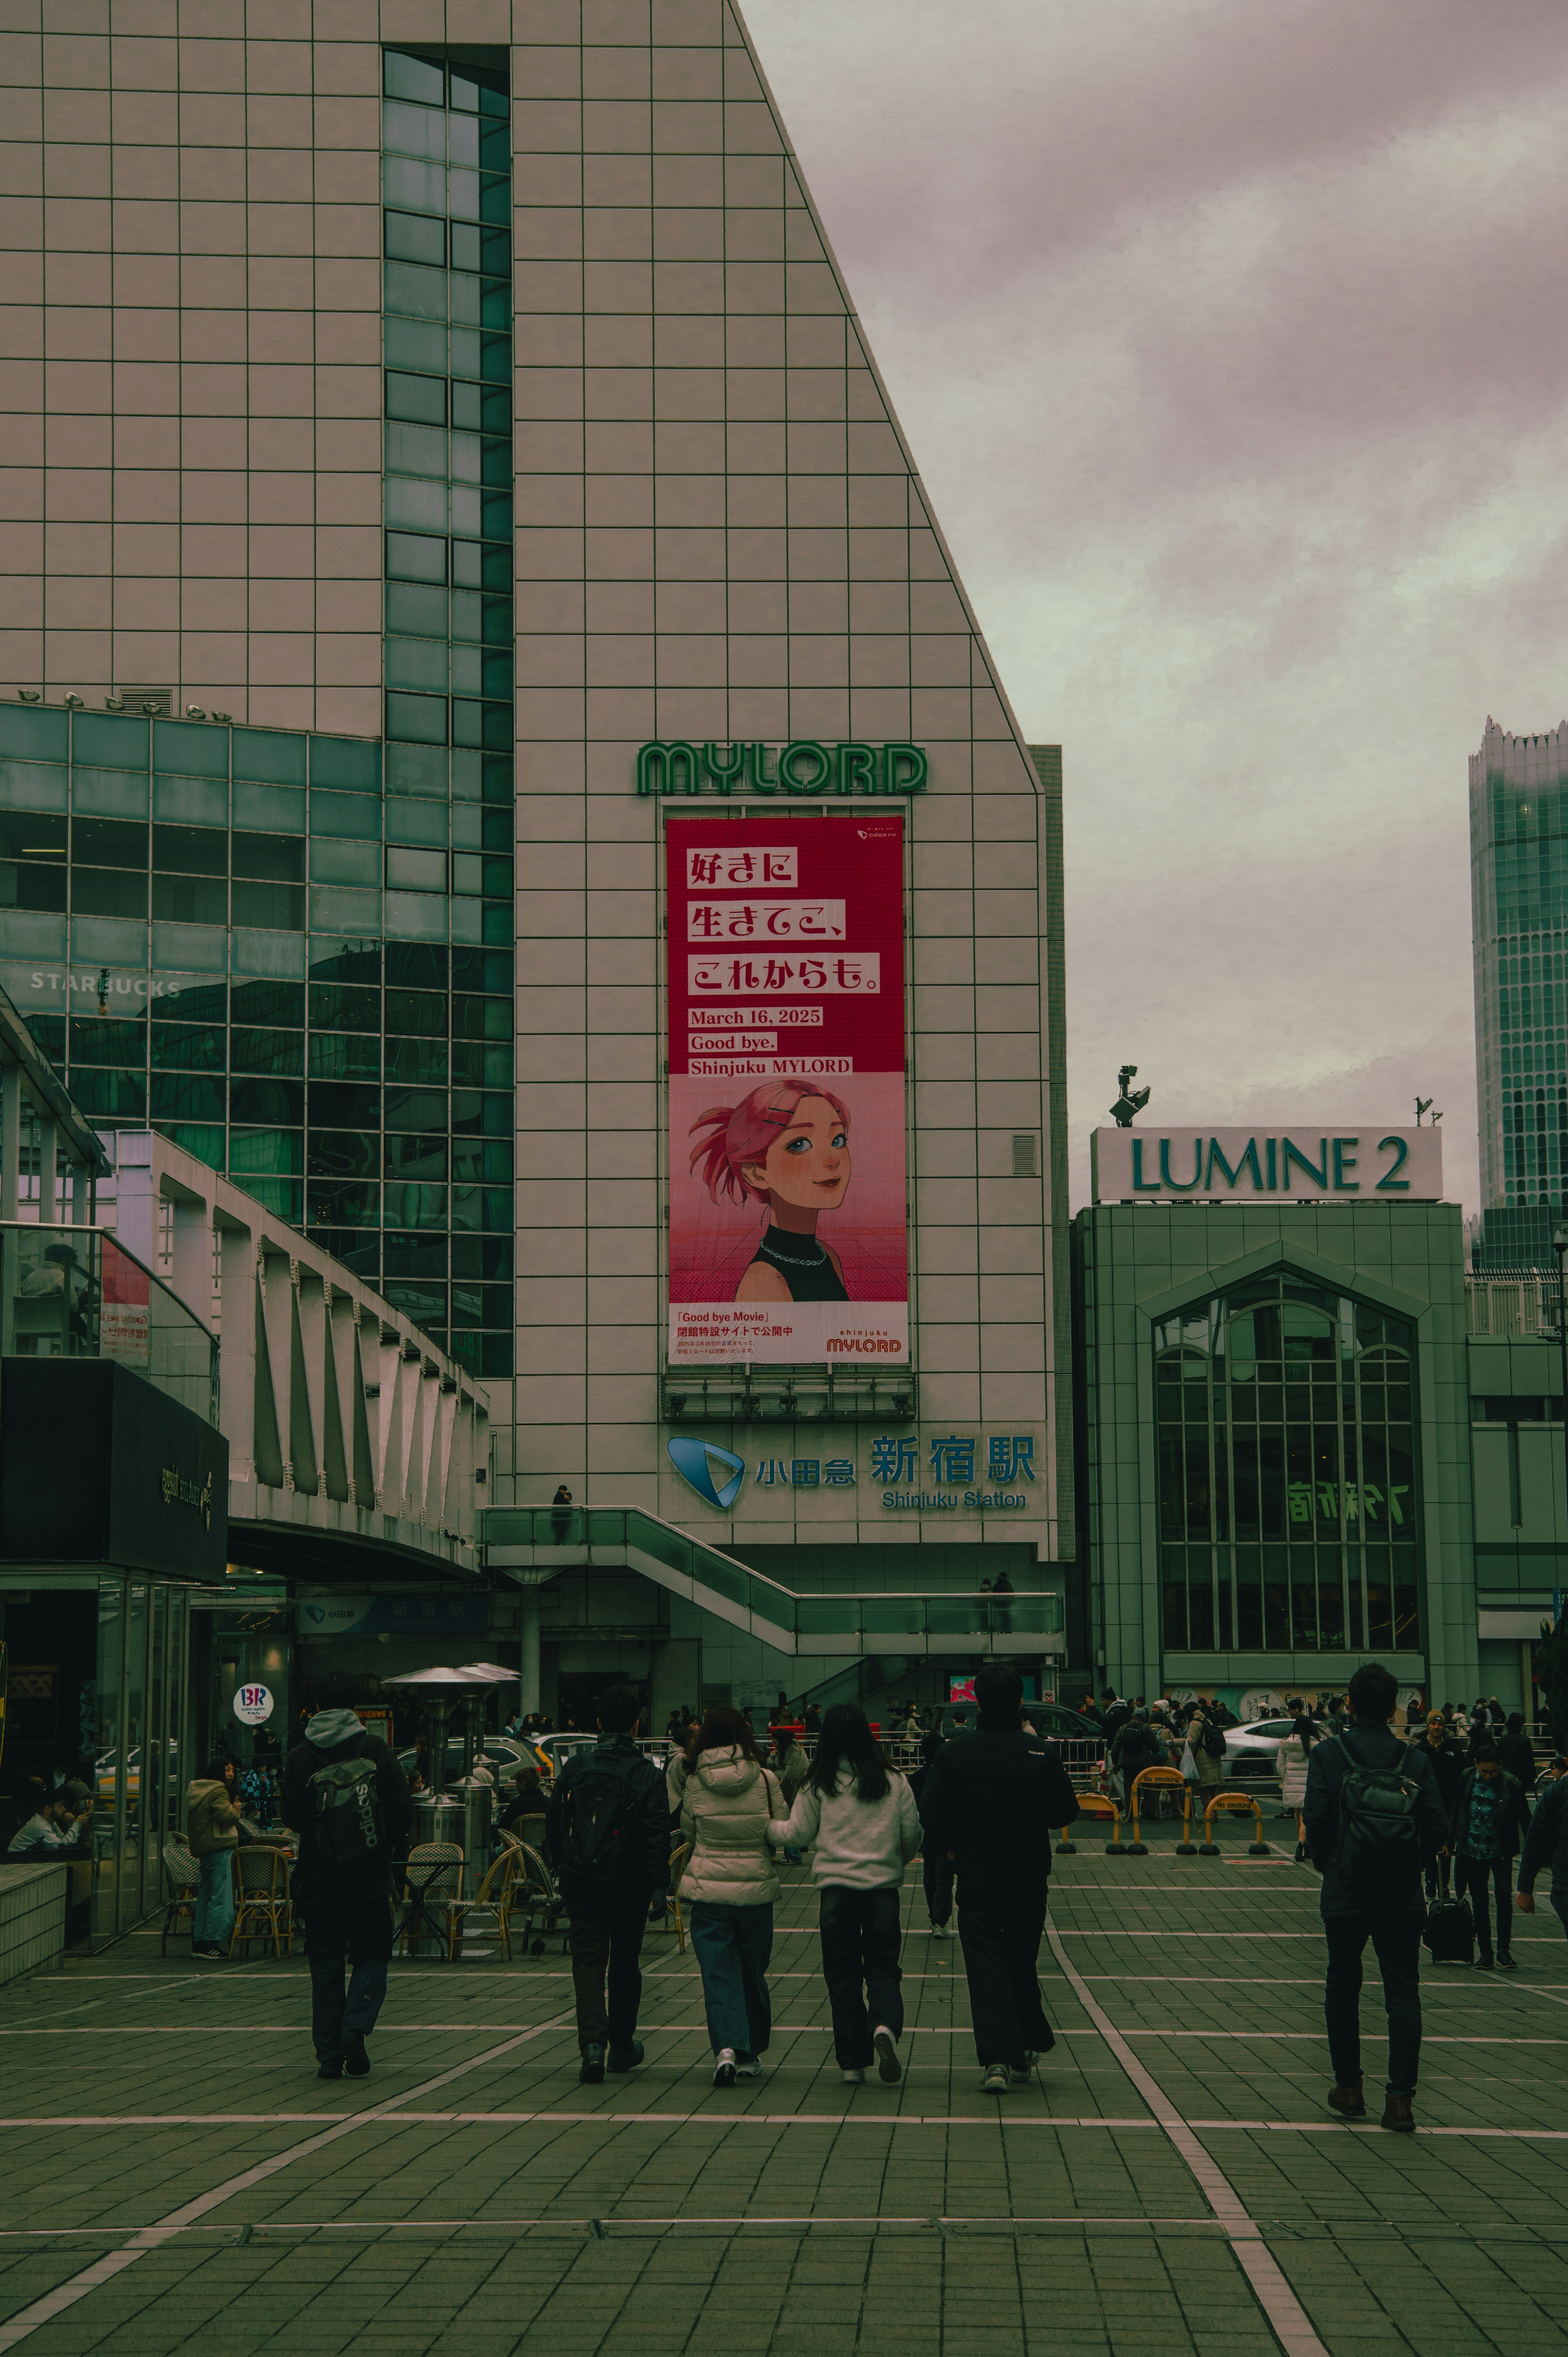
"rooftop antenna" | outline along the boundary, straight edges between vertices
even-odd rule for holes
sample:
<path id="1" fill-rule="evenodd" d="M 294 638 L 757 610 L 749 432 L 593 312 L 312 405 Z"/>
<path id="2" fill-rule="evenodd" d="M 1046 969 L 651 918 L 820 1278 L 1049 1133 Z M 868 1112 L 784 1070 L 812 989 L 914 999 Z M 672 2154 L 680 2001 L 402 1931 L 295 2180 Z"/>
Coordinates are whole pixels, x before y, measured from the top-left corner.
<path id="1" fill-rule="evenodd" d="M 1146 1106 L 1151 1098 L 1151 1089 L 1147 1086 L 1134 1092 L 1129 1090 L 1129 1082 L 1136 1076 L 1138 1066 L 1129 1063 L 1120 1069 L 1118 1079 L 1119 1094 L 1117 1102 L 1109 1109 L 1117 1125 L 1123 1128 L 1131 1126 L 1135 1115 Z"/>
<path id="2" fill-rule="evenodd" d="M 1430 1125 L 1434 1126 L 1444 1117 L 1442 1110 L 1432 1112 L 1433 1099 L 1421 1099 L 1418 1094 L 1414 1100 L 1417 1127 L 1422 1125 L 1423 1114 L 1431 1114 Z"/>

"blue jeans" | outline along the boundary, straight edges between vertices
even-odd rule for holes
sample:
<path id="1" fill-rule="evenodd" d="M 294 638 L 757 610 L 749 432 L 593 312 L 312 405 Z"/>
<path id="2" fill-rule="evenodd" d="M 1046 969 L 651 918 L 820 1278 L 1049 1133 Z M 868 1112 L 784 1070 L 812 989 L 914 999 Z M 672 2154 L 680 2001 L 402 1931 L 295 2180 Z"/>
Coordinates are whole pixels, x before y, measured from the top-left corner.
<path id="1" fill-rule="evenodd" d="M 199 1861 L 199 1879 L 193 1917 L 192 1946 L 229 1946 L 235 1919 L 235 1905 L 232 1886 L 233 1846 L 208 1853 Z"/>
<path id="2" fill-rule="evenodd" d="M 773 1936 L 773 1906 L 768 1902 L 743 1906 L 695 1900 L 688 1912 L 691 1934 L 702 1975 L 708 2034 L 714 2053 L 732 2048 L 740 2062 L 757 2059 L 769 2044 L 771 2022 L 770 1999 L 766 1976 Z"/>
<path id="3" fill-rule="evenodd" d="M 374 2029 L 386 1994 L 393 1933 L 392 1907 L 386 1896 L 372 1900 L 312 1907 L 304 1922 L 305 1943 L 311 1977 L 313 2041 L 318 2063 L 341 2061 L 344 2035 L 368 2036 Z M 346 1956 L 351 1969 L 345 1998 L 343 1969 Z"/>

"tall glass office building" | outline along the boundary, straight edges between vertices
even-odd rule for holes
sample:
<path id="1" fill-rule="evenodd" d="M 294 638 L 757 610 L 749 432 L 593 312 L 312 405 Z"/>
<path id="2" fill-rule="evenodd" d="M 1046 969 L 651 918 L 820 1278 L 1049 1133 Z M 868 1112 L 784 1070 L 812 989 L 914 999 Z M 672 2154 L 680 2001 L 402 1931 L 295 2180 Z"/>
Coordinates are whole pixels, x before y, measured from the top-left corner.
<path id="1" fill-rule="evenodd" d="M 1551 1216 L 1541 1210 L 1568 1200 L 1568 722 L 1538 736 L 1509 735 L 1488 716 L 1480 750 L 1469 761 L 1474 967 L 1483 1220 L 1479 1256 L 1491 1265 L 1536 1265 L 1550 1255 Z"/>
<path id="2" fill-rule="evenodd" d="M 14 27 L 0 204 L 0 977 L 105 1124 L 149 1119 L 328 1243 L 487 1380 L 497 1446 L 492 1498 L 521 1513 L 554 1497 L 691 1531 L 788 1585 L 896 1592 L 884 1629 L 926 1629 L 925 1590 L 978 1591 L 983 1561 L 1021 1593 L 1062 1591 L 1072 1537 L 1068 1414 L 1059 755 L 1023 741 L 743 24 L 728 0 L 234 1 L 221 9 Z M 671 1375 L 671 1318 L 714 1332 L 761 1232 L 756 1196 L 705 1200 L 721 1276 L 680 1255 L 693 1122 L 814 1060 L 850 1109 L 855 1181 L 798 1349 L 764 1361 L 688 1349 Z M 877 1041 L 807 1053 L 843 1013 L 790 1004 L 829 972 L 802 959 L 739 960 L 708 1032 L 670 1037 L 668 985 L 706 986 L 667 928 L 682 826 L 782 818 L 756 835 L 784 899 L 703 904 L 690 921 L 789 931 L 809 889 L 852 986 L 886 975 Z M 662 1602 L 656 1642 L 686 1646 L 680 1689 L 810 1683 L 746 1620 L 693 1622 Z M 636 1582 L 585 1609 L 573 1648 L 647 1660 Z M 685 1052 L 714 1085 L 690 1108 L 671 1076 Z M 1051 1619 L 1020 1600 L 1015 1633 Z"/>

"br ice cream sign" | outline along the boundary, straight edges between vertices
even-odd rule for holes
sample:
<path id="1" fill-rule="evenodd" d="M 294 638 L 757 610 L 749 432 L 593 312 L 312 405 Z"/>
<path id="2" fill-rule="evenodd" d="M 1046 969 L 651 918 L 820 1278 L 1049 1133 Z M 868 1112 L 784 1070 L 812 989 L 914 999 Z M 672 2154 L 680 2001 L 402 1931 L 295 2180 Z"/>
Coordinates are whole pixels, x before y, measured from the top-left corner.
<path id="1" fill-rule="evenodd" d="M 1439 1200 L 1442 1193 L 1442 1132 L 1436 1127 L 1334 1129 L 1327 1125 L 1299 1125 L 1287 1134 L 1194 1126 L 1160 1131 L 1119 1127 L 1099 1128 L 1091 1135 L 1092 1191 L 1095 1201 L 1294 1199 L 1402 1201 Z"/>

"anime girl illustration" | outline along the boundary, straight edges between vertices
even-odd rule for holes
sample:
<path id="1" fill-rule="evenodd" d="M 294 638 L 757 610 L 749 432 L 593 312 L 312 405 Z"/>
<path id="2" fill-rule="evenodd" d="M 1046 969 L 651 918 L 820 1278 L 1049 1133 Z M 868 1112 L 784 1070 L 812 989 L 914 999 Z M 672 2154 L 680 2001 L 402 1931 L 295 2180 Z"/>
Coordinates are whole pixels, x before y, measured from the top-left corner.
<path id="1" fill-rule="evenodd" d="M 838 1097 L 802 1079 L 788 1078 L 762 1083 L 735 1107 L 713 1107 L 692 1125 L 691 1167 L 716 1205 L 725 1198 L 741 1204 L 752 1198 L 768 1205 L 768 1219 L 757 1252 L 740 1277 L 733 1298 L 744 1302 L 844 1302 L 850 1298 L 839 1254 L 817 1236 L 819 1216 L 842 1205 L 852 1175 L 848 1110 Z"/>

